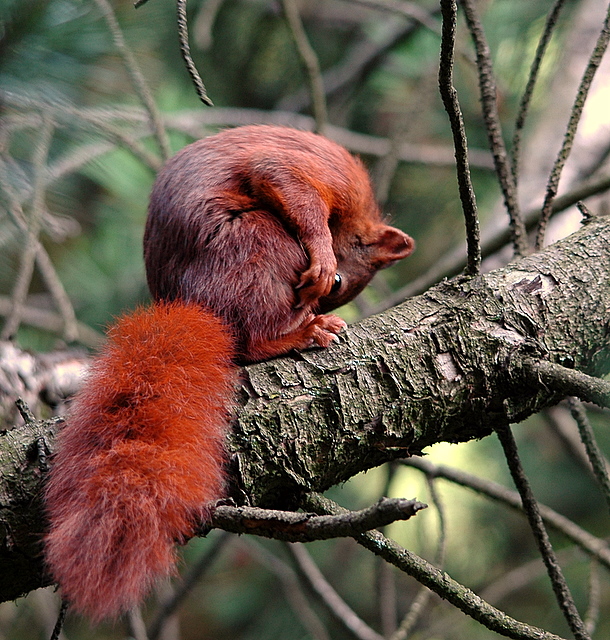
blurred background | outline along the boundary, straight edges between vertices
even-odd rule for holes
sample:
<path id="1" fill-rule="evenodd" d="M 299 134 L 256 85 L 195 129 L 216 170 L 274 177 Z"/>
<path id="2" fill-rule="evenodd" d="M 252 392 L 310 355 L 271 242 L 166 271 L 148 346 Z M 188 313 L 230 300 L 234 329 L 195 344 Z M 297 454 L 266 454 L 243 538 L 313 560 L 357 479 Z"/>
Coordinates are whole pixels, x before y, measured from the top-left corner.
<path id="1" fill-rule="evenodd" d="M 171 152 L 222 127 L 259 122 L 314 128 L 308 81 L 280 3 L 269 0 L 190 0 L 188 7 L 191 52 L 215 107 L 201 105 L 180 55 L 173 1 L 149 0 L 137 9 L 127 0 L 0 0 L 0 323 L 6 315 L 22 268 L 28 228 L 36 230 L 82 329 L 76 340 L 57 329 L 57 298 L 40 266 L 33 273 L 16 342 L 39 353 L 69 347 L 95 348 L 111 318 L 148 300 L 140 248 L 149 190 L 162 158 L 163 135 L 151 135 L 149 112 L 136 88 L 134 68 L 142 75 L 167 134 Z M 415 255 L 382 273 L 358 300 L 339 311 L 350 322 L 383 307 L 387 301 L 418 293 L 452 271 L 436 269 L 445 255 L 463 255 L 464 225 L 456 183 L 451 131 L 437 88 L 441 14 L 436 2 L 308 0 L 297 3 L 306 33 L 321 68 L 328 108 L 328 134 L 362 157 L 370 170 L 385 214 L 418 242 Z M 382 495 L 416 497 L 431 506 L 411 521 L 390 526 L 387 533 L 398 542 L 443 567 L 455 578 L 515 617 L 563 636 L 568 635 L 525 520 L 520 514 L 443 479 L 430 484 L 420 470 L 397 463 L 371 471 L 328 493 L 346 508 L 364 508 Z M 183 575 L 199 565 L 203 574 L 157 637 L 188 640 L 376 637 L 346 627 L 329 606 L 298 581 L 298 561 L 283 543 L 214 533 L 183 548 Z M 306 545 L 329 583 L 379 638 L 480 639 L 499 637 L 432 595 L 426 601 L 417 582 L 387 567 L 348 539 Z M 542 65 L 525 128 L 520 183 L 521 206 L 526 212 L 540 205 L 564 133 L 577 86 L 604 19 L 606 5 L 599 0 L 566 1 Z M 574 423 L 564 407 L 527 420 L 516 428 L 524 463 L 539 499 L 599 537 L 607 537 L 609 521 L 603 498 L 573 450 Z M 508 147 L 528 72 L 552 2 L 486 1 L 478 3 L 494 61 L 499 111 Z M 459 21 L 455 79 L 469 139 L 472 177 L 485 239 L 508 226 L 480 109 L 477 72 L 468 32 Z M 610 75 L 605 65 L 597 75 L 559 193 L 608 178 Z M 561 534 L 551 534 L 579 607 L 598 622 L 594 638 L 610 638 L 608 575 Z M 59 598 L 52 590 L 40 590 L 19 601 L 0 605 L 0 640 L 47 638 L 55 621 Z M 500 446 L 492 436 L 477 443 L 432 446 L 427 458 L 512 487 Z M 86 621 L 68 617 L 64 638 L 115 639 L 138 634 L 123 623 L 90 628 Z M 178 580 L 162 587 L 142 615 L 151 628 L 161 602 L 177 589 Z M 608 450 L 608 415 L 597 410 L 589 414 L 603 449 Z M 579 218 L 569 211 L 558 216 L 550 240 L 576 229 Z M 498 267 L 512 258 L 507 250 L 490 255 L 484 268 Z M 602 213 L 608 209 L 603 193 L 586 204 Z M 126 65 L 122 40 L 134 59 Z M 396 632 L 402 620 L 407 632 Z"/>

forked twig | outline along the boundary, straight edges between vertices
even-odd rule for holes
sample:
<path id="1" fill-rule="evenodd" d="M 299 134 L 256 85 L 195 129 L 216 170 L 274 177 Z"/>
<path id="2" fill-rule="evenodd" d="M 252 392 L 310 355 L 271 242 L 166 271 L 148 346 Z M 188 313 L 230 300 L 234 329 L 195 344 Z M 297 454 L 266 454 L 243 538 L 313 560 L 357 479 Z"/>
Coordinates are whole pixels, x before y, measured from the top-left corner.
<path id="1" fill-rule="evenodd" d="M 562 640 L 559 636 L 512 618 L 483 600 L 468 588 L 454 580 L 446 573 L 377 531 L 354 535 L 354 539 L 360 544 L 407 574 L 413 577 L 465 613 L 496 633 L 517 640 Z M 334 502 L 318 494 L 306 494 L 303 507 L 320 514 L 338 514 L 346 511 Z"/>
<path id="2" fill-rule="evenodd" d="M 33 274 L 39 243 L 39 235 L 44 209 L 45 189 L 43 176 L 55 126 L 52 120 L 47 117 L 43 118 L 42 130 L 32 157 L 33 174 L 33 194 L 29 221 L 23 230 L 26 235 L 26 241 L 25 248 L 21 255 L 19 270 L 11 296 L 13 305 L 0 334 L 0 339 L 6 340 L 13 336 L 20 324 L 22 309 L 27 297 Z"/>
<path id="3" fill-rule="evenodd" d="M 383 636 L 376 632 L 355 613 L 339 595 L 326 579 L 302 544 L 289 544 L 288 548 L 295 560 L 298 571 L 336 619 L 360 640 L 383 640 Z"/>
<path id="4" fill-rule="evenodd" d="M 409 636 L 413 628 L 419 620 L 422 613 L 432 594 L 428 587 L 422 586 L 413 601 L 408 611 L 397 630 L 390 638 L 390 640 L 406 640 Z M 436 488 L 435 479 L 431 476 L 426 476 L 426 480 L 429 489 L 432 502 L 435 507 L 438 514 L 439 522 L 439 533 L 437 547 L 434 559 L 434 565 L 442 568 L 444 561 L 447 541 L 445 512 Z"/>

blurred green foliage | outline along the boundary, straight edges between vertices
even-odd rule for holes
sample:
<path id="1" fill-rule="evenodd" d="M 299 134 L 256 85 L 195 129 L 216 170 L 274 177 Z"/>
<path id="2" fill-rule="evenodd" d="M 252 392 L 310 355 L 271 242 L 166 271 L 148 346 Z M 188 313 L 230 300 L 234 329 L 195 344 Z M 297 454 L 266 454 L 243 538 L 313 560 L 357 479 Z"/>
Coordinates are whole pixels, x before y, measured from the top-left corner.
<path id="1" fill-rule="evenodd" d="M 398 133 L 410 144 L 451 147 L 450 129 L 436 89 L 439 35 L 395 15 L 345 1 L 312 0 L 301 4 L 306 30 L 329 81 L 341 76 L 342 84 L 328 96 L 331 123 L 374 136 L 392 137 Z M 45 196 L 48 211 L 41 236 L 81 321 L 100 329 L 116 315 L 148 299 L 140 248 L 148 194 L 154 175 L 126 146 L 116 144 L 53 181 Z M 107 125 L 120 110 L 142 106 L 95 0 L 0 0 L 0 90 L 39 102 L 77 109 L 105 109 L 100 117 Z M 302 68 L 278 3 L 268 0 L 225 0 L 206 23 L 206 1 L 189 3 L 192 54 L 216 106 L 270 111 L 301 103 L 301 113 L 309 113 Z M 265 553 L 274 553 L 290 567 L 290 558 L 280 543 L 236 539 L 223 551 L 187 601 L 179 620 L 184 640 L 311 638 L 288 603 Z M 413 257 L 385 272 L 365 300 L 372 304 L 427 270 L 444 253 L 463 241 L 463 226 L 453 167 L 414 162 L 398 164 L 384 208 L 395 223 L 415 237 L 419 248 Z M 478 592 L 517 565 L 535 560 L 537 554 L 524 518 L 440 480 L 438 488 L 446 514 L 448 540 L 446 570 Z M 112 0 L 117 18 L 161 112 L 169 118 L 204 110 L 199 103 L 179 55 L 173 3 L 168 0 L 151 0 L 136 11 L 130 0 Z M 517 428 L 526 466 L 538 497 L 602 537 L 609 526 L 599 493 L 538 417 Z M 495 1 L 485 4 L 485 25 L 495 61 L 502 118 L 509 139 L 518 102 L 550 2 Z M 380 571 L 378 562 L 348 539 L 308 545 L 329 580 L 361 617 L 378 629 L 380 613 L 375 593 Z M 414 469 L 383 467 L 328 493 L 347 508 L 365 507 L 382 495 L 408 496 L 432 502 L 427 484 Z M 567 633 L 542 570 L 538 576 L 497 603 L 512 615 L 561 634 Z M 11 117 L 12 128 L 1 133 L 0 150 L 12 158 L 8 176 L 17 192 L 26 190 L 40 123 L 35 120 L 16 126 L 19 107 L 0 99 L 0 118 Z M 490 437 L 482 442 L 434 448 L 432 457 L 511 486 L 498 443 Z M 57 120 L 49 160 L 50 166 L 112 139 L 107 130 L 76 114 Z M 485 640 L 496 636 L 435 598 L 412 638 Z M 0 639 L 45 638 L 52 614 L 42 615 L 48 603 L 34 597 L 0 607 Z M 486 149 L 487 142 L 480 112 L 475 69 L 467 56 L 459 56 L 455 77 L 472 148 Z M 25 239 L 7 214 L 11 200 L 0 194 L 0 295 L 10 296 Z M 439 530 L 439 515 L 432 506 L 412 521 L 389 528 L 396 540 L 428 558 L 434 558 Z M 493 217 L 500 193 L 490 170 L 473 166 L 473 180 L 483 222 Z M 85 622 L 69 618 L 65 637 L 97 639 L 125 638 L 122 625 L 89 628 Z M 566 551 L 567 573 L 581 608 L 586 607 L 587 565 L 579 554 Z M 24 326 L 18 336 L 22 344 L 38 349 L 56 347 L 58 336 Z M 400 620 L 420 587 L 401 574 L 395 577 Z M 544 93 L 569 15 L 568 10 L 545 63 L 537 98 Z M 321 605 L 312 605 L 335 639 L 352 637 Z M 51 307 L 44 283 L 37 274 L 30 289 L 31 304 Z M 196 539 L 183 551 L 188 566 L 209 546 L 210 540 Z M 174 152 L 192 138 L 184 130 L 172 129 L 169 135 Z M 597 413 L 592 419 L 608 451 L 607 417 Z M 150 135 L 142 137 L 145 149 L 159 157 L 157 142 Z M 460 51 L 471 53 L 465 30 L 459 25 Z M 363 157 L 377 176 L 380 159 L 371 153 Z M 352 304 L 343 315 L 356 320 L 361 308 Z M 419 2 L 437 20 L 436 2 Z M 610 637 L 607 618 L 595 637 Z M 610 595 L 605 583 L 601 603 L 608 608 Z M 560 549 L 566 546 L 564 538 L 552 537 Z M 534 122 L 543 101 L 534 101 Z M 215 128 L 198 125 L 200 136 Z M 121 125 L 131 131 L 128 118 Z"/>

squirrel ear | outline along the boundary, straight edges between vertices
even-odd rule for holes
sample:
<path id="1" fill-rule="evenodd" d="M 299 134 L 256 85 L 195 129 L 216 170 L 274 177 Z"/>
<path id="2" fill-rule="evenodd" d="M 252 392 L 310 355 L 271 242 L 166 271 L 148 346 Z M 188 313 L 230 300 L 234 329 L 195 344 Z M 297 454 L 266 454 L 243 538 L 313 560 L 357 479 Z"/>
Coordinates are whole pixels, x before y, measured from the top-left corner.
<path id="1" fill-rule="evenodd" d="M 384 268 L 410 255 L 413 251 L 415 247 L 415 243 L 413 239 L 405 233 L 400 230 L 390 226 L 383 225 L 379 228 L 378 237 L 374 244 L 376 249 L 376 253 L 375 257 L 378 268 Z"/>

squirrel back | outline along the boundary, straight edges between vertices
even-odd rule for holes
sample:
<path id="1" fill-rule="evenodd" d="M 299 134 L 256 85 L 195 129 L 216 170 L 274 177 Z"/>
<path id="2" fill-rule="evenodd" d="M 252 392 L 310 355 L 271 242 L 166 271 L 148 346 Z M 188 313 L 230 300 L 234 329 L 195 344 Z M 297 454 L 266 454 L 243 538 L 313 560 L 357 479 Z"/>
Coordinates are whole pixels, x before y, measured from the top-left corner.
<path id="1" fill-rule="evenodd" d="M 383 223 L 364 165 L 341 146 L 317 134 L 278 126 L 252 125 L 224 131 L 186 146 L 162 168 L 153 187 L 144 237 L 144 256 L 149 287 L 155 300 L 187 299 L 211 309 L 233 328 L 239 361 L 252 362 L 316 344 L 326 346 L 331 342 L 305 335 L 314 315 L 320 325 L 328 316 L 318 316 L 351 301 L 370 281 L 376 272 L 411 254 L 415 244 L 407 234 Z"/>
<path id="2" fill-rule="evenodd" d="M 339 145 L 315 134 L 280 127 L 250 126 L 225 131 L 187 146 L 162 168 L 153 186 L 144 238 L 144 252 L 148 284 L 156 304 L 124 317 L 110 330 L 107 345 L 93 362 L 88 378 L 73 402 L 60 435 L 45 495 L 51 530 L 45 540 L 46 562 L 67 601 L 94 621 L 114 617 L 139 603 L 155 580 L 174 571 L 175 545 L 189 538 L 224 491 L 224 440 L 227 432 L 238 363 L 253 362 L 313 346 L 328 347 L 345 325 L 342 319 L 325 313 L 354 298 L 379 270 L 410 254 L 415 244 L 408 235 L 382 222 L 364 166 Z"/>

